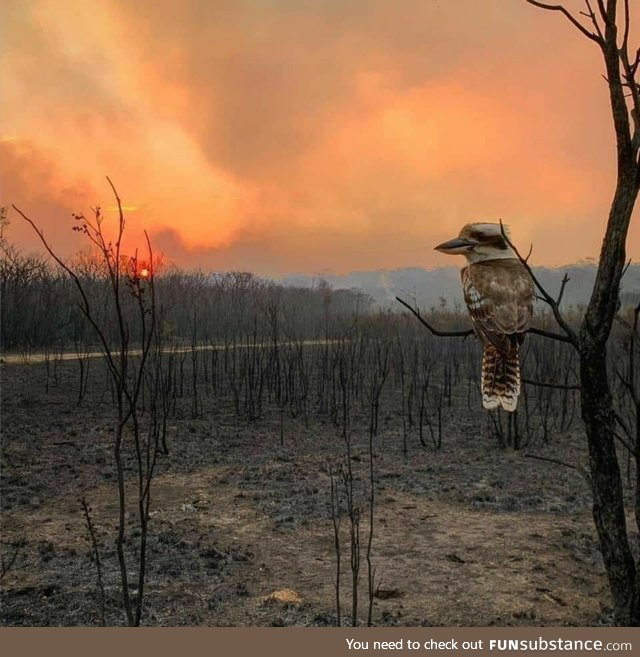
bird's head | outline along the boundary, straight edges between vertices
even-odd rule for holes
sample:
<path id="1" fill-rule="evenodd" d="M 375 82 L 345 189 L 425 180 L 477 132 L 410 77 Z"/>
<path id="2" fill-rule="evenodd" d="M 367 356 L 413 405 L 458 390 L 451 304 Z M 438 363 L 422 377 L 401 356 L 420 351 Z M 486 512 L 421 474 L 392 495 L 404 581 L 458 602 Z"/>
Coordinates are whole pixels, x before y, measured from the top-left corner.
<path id="1" fill-rule="evenodd" d="M 449 255 L 464 255 L 469 262 L 473 263 L 487 260 L 513 258 L 518 257 L 505 239 L 500 223 L 471 223 L 464 226 L 457 237 L 435 247 L 436 250 Z M 508 229 L 504 225 L 504 232 L 508 235 Z"/>

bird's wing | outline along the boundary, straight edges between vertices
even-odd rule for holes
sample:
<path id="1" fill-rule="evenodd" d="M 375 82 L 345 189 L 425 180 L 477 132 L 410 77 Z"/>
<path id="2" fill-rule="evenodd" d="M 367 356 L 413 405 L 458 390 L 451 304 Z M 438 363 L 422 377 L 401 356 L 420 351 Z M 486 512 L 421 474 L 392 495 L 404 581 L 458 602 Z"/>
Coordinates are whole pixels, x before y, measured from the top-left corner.
<path id="1" fill-rule="evenodd" d="M 532 280 L 525 268 L 518 260 L 505 259 L 480 262 L 472 264 L 463 269 L 461 273 L 465 300 L 477 335 L 483 344 L 491 344 L 504 353 L 508 353 L 510 348 L 510 335 L 523 334 L 527 329 L 532 316 L 534 292 Z"/>

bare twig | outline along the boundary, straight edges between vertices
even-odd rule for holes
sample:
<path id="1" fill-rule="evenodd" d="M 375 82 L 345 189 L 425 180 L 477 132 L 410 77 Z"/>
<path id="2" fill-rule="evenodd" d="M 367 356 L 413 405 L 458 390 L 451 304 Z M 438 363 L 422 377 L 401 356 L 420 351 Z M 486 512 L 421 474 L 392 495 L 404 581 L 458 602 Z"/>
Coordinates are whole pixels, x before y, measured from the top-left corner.
<path id="1" fill-rule="evenodd" d="M 337 481 L 335 479 L 332 465 L 329 464 L 331 503 L 332 519 L 334 534 L 334 547 L 336 558 L 335 593 L 336 615 L 338 628 L 341 626 L 341 600 L 340 593 L 341 571 L 341 557 L 340 528 L 342 517 L 340 507 L 339 490 Z"/>
<path id="2" fill-rule="evenodd" d="M 552 298 L 551 296 L 541 284 L 533 272 L 531 267 L 508 237 L 501 219 L 500 221 L 501 233 L 506 242 L 512 249 L 531 277 L 535 285 L 541 294 L 544 300 L 550 307 L 557 322 L 565 333 L 568 340 L 572 345 L 577 346 L 578 342 L 578 338 L 575 332 L 566 321 L 561 314 L 557 300 Z M 563 284 L 561 288 L 563 294 L 565 283 L 563 278 Z"/>
<path id="3" fill-rule="evenodd" d="M 526 453 L 528 454 L 524 454 L 525 457 L 555 464 L 563 466 L 574 470 L 578 470 L 578 467 L 575 465 L 559 459 L 548 457 L 532 454 Z"/>
<path id="4" fill-rule="evenodd" d="M 527 379 L 522 378 L 522 382 L 526 384 L 531 385 L 538 387 L 550 388 L 554 389 L 567 390 L 580 390 L 580 386 L 576 384 L 574 385 L 570 385 L 551 383 L 545 383 Z"/>
<path id="5" fill-rule="evenodd" d="M 79 278 L 73 270 L 54 252 L 44 234 L 29 217 L 16 206 L 12 205 L 13 209 L 28 223 L 29 223 L 39 238 L 45 249 L 55 261 L 70 277 L 73 281 L 81 297 L 82 301 L 80 308 L 83 314 L 90 323 L 96 332 L 101 343 L 108 366 L 114 376 L 119 377 L 118 370 L 114 362 L 113 356 L 105 335 L 94 319 L 89 301 L 82 284 Z"/>
<path id="6" fill-rule="evenodd" d="M 433 327 L 423 318 L 418 309 L 414 308 L 399 297 L 395 299 L 404 306 L 434 335 L 440 337 L 460 337 L 465 338 L 474 334 L 473 328 L 460 331 L 441 331 Z"/>
<path id="7" fill-rule="evenodd" d="M 105 602 L 105 592 L 102 574 L 102 569 L 98 545 L 94 527 L 90 515 L 91 509 L 87 503 L 84 496 L 79 501 L 83 510 L 85 521 L 90 537 L 92 543 L 93 555 L 96 564 L 97 578 L 97 582 L 99 594 L 100 606 L 100 619 L 102 627 L 106 625 Z"/>
<path id="8" fill-rule="evenodd" d="M 567 273 L 565 273 L 563 277 L 561 282 L 561 286 L 557 297 L 556 299 L 556 303 L 559 307 L 561 303 L 566 285 L 570 280 L 570 279 Z"/>
<path id="9" fill-rule="evenodd" d="M 474 334 L 473 328 L 457 331 L 442 331 L 435 328 L 425 320 L 417 308 L 413 307 L 398 296 L 396 300 L 408 309 L 432 334 L 438 337 L 452 337 L 465 338 Z M 565 343 L 572 343 L 571 339 L 567 336 L 555 333 L 534 327 L 530 327 L 526 332 Z"/>
<path id="10" fill-rule="evenodd" d="M 606 26 L 610 26 L 611 22 L 604 4 L 604 0 L 597 0 L 597 4 L 602 18 Z"/>
<path id="11" fill-rule="evenodd" d="M 0 582 L 7 575 L 13 566 L 21 550 L 25 544 L 25 539 L 20 539 L 14 546 L 13 552 L 6 562 L 5 558 L 3 554 L 0 558 Z"/>
<path id="12" fill-rule="evenodd" d="M 604 43 L 604 36 L 602 32 L 596 16 L 592 8 L 589 0 L 585 0 L 585 3 L 588 9 L 588 12 L 579 12 L 583 15 L 587 16 L 592 22 L 599 38 Z"/>

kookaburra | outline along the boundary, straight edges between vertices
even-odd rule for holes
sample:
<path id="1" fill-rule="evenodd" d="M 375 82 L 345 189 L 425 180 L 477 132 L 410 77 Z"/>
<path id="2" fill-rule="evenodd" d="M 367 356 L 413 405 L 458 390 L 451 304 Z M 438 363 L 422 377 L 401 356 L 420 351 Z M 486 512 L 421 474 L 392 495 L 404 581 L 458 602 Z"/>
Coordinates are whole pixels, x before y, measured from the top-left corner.
<path id="1" fill-rule="evenodd" d="M 465 256 L 469 264 L 461 270 L 464 297 L 471 317 L 475 333 L 484 348 L 482 368 L 482 400 L 484 408 L 493 409 L 498 407 L 511 412 L 516 409 L 520 388 L 519 346 L 525 337 L 533 312 L 534 288 L 532 278 L 503 236 L 500 224 L 490 223 L 471 223 L 463 227 L 458 237 L 437 246 L 436 250 L 449 254 L 460 254 Z"/>

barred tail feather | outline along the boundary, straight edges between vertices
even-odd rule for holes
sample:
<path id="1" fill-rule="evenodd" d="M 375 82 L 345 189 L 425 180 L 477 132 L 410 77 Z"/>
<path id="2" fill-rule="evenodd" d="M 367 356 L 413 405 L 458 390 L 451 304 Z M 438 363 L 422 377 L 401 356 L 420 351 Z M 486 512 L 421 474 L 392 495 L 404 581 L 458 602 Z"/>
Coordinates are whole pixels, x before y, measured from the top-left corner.
<path id="1" fill-rule="evenodd" d="M 518 398 L 520 393 L 520 374 L 518 345 L 515 341 L 511 346 L 508 354 L 504 354 L 492 345 L 485 346 L 484 351 L 482 369 L 482 400 L 484 408 L 493 409 L 500 407 L 506 411 L 511 412 L 516 410 Z"/>

